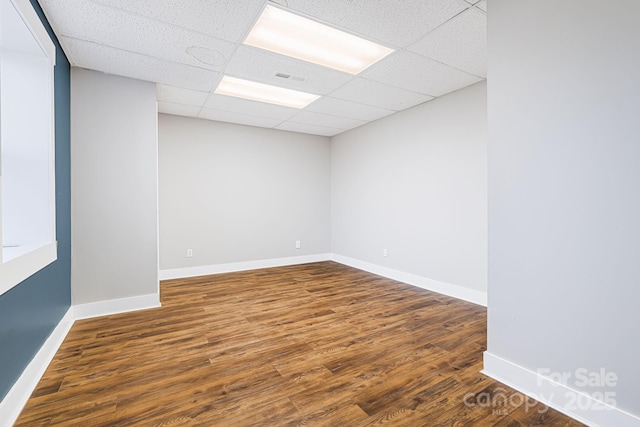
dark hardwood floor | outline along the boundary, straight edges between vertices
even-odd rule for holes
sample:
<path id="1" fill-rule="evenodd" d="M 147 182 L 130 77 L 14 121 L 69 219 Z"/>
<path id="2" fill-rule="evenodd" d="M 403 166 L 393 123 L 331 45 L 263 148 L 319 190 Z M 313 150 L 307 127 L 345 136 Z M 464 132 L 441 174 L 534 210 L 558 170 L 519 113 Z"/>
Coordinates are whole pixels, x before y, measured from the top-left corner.
<path id="1" fill-rule="evenodd" d="M 332 262 L 310 264 L 161 282 L 162 308 L 77 321 L 41 380 L 17 422 L 16 426 L 291 426 L 295 425 L 358 426 L 384 424 L 395 426 L 580 426 L 578 422 L 532 401 L 505 386 L 479 373 L 486 344 L 486 308 L 416 288 Z"/>

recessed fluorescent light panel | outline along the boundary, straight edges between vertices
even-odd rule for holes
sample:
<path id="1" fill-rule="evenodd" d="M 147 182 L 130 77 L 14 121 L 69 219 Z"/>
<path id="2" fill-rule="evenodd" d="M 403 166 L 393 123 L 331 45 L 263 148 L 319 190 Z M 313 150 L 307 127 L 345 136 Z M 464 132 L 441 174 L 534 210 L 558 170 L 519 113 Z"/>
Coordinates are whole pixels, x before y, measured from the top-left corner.
<path id="1" fill-rule="evenodd" d="M 394 51 L 389 48 L 281 9 L 267 5 L 256 23 L 244 42 L 246 44 L 352 74 L 357 74 Z"/>
<path id="2" fill-rule="evenodd" d="M 319 95 L 312 94 L 283 88 L 241 79 L 225 75 L 215 91 L 215 93 L 268 103 L 299 109 L 303 108 L 320 97 Z"/>

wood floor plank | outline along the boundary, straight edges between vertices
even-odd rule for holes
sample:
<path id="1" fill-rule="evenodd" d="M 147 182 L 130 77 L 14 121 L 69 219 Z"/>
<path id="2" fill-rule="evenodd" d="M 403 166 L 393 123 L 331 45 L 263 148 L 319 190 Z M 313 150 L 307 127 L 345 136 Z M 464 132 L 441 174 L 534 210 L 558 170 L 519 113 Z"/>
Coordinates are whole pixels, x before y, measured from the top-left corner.
<path id="1" fill-rule="evenodd" d="M 344 399 L 324 407 L 319 410 L 304 416 L 301 420 L 297 420 L 293 423 L 288 425 L 315 426 L 324 426 L 328 427 L 339 426 L 354 426 L 367 419 L 367 415 L 359 406 L 349 399 Z"/>
<path id="2" fill-rule="evenodd" d="M 476 399 L 479 393 L 495 394 L 500 390 L 516 392 L 479 373 L 486 344 L 486 308 L 331 262 L 316 263 L 167 281 L 161 282 L 161 308 L 76 321 L 21 414 L 15 426 L 345 426 L 391 425 L 396 426 L 455 426 L 460 425 L 514 427 L 531 425 L 576 427 L 578 423 L 550 409 L 542 414 L 525 405 L 502 408 L 465 404 L 465 398 Z"/>

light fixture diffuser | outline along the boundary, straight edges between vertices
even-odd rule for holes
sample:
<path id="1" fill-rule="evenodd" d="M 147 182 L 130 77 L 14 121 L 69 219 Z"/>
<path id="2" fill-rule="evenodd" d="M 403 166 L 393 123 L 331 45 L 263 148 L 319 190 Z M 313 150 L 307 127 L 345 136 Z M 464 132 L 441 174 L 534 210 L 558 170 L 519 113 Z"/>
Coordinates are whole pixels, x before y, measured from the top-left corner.
<path id="1" fill-rule="evenodd" d="M 231 96 L 293 108 L 301 109 L 320 97 L 319 95 L 312 94 L 288 89 L 246 80 L 241 79 L 225 75 L 216 89 L 214 93 Z"/>
<path id="2" fill-rule="evenodd" d="M 354 35 L 331 27 L 273 6 L 267 5 L 251 31 L 243 43 L 253 46 L 348 73 L 357 74 L 394 51 L 394 50 Z"/>

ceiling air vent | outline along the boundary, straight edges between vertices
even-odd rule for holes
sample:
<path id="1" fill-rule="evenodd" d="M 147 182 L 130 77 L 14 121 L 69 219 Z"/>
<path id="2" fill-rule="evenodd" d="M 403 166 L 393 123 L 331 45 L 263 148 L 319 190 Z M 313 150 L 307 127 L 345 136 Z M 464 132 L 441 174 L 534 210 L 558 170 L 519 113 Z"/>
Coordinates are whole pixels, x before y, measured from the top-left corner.
<path id="1" fill-rule="evenodd" d="M 306 80 L 306 78 L 298 76 L 292 75 L 285 73 L 277 72 L 276 74 L 275 72 L 275 77 L 286 79 L 294 81 L 302 82 Z"/>

